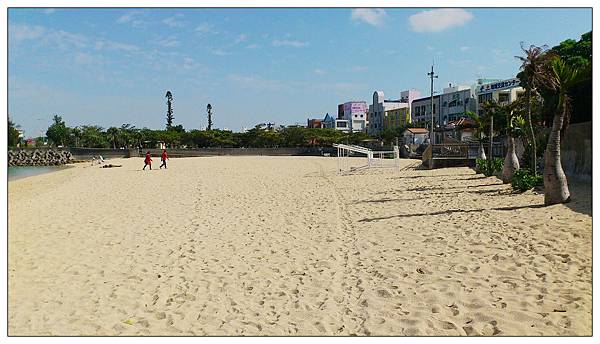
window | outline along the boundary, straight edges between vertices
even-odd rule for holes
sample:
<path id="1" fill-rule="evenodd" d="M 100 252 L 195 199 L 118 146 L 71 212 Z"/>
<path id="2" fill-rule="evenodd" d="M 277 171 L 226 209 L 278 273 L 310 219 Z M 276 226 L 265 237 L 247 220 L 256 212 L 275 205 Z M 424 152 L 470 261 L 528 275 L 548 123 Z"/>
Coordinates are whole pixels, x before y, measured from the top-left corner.
<path id="1" fill-rule="evenodd" d="M 347 123 L 345 122 L 338 122 L 337 125 L 338 128 L 343 128 L 347 127 Z"/>
<path id="2" fill-rule="evenodd" d="M 499 93 L 499 103 L 502 103 L 509 102 L 509 98 L 510 94 L 506 92 L 501 92 L 503 93 Z"/>
<path id="3" fill-rule="evenodd" d="M 443 105 L 445 108 L 448 104 L 448 102 L 446 101 L 445 102 L 444 100 Z"/>
<path id="4" fill-rule="evenodd" d="M 437 113 L 436 112 L 436 104 L 433 104 L 433 114 Z"/>
<path id="5" fill-rule="evenodd" d="M 360 118 L 363 118 L 365 116 L 362 114 L 361 113 Z"/>

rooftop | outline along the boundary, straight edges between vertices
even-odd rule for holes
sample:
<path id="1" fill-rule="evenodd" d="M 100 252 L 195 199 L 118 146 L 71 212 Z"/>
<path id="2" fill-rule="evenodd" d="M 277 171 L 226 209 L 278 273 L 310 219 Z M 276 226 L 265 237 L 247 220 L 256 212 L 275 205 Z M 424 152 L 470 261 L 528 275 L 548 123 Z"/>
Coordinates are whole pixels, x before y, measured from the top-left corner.
<path id="1" fill-rule="evenodd" d="M 413 100 L 413 104 L 415 102 L 426 100 L 432 99 L 431 98 L 431 96 L 426 96 L 428 97 L 425 97 Z M 434 95 L 433 98 L 436 99 L 440 97 L 440 95 Z"/>
<path id="2" fill-rule="evenodd" d="M 407 128 L 406 130 L 414 134 L 427 134 L 428 132 L 428 130 L 424 128 Z"/>

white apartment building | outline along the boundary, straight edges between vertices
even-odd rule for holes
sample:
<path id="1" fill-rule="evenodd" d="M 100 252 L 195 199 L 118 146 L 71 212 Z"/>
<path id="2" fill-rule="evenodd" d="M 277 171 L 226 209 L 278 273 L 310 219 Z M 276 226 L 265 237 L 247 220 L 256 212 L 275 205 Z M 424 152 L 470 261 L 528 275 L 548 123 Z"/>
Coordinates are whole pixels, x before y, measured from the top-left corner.
<path id="1" fill-rule="evenodd" d="M 437 120 L 439 124 L 446 124 L 451 121 L 457 120 L 462 117 L 466 117 L 466 112 L 468 111 L 475 112 L 477 106 L 474 91 L 472 87 L 460 85 L 452 86 L 450 83 L 449 87 L 443 89 L 443 94 L 441 95 L 440 106 L 441 111 L 439 112 Z"/>
<path id="2" fill-rule="evenodd" d="M 402 91 L 400 95 L 400 99 L 394 100 L 386 100 L 383 91 L 375 91 L 373 95 L 373 103 L 369 105 L 368 118 L 369 121 L 368 130 L 369 135 L 376 135 L 386 128 L 384 127 L 386 111 L 394 110 L 402 108 L 406 108 L 411 109 L 411 105 L 414 100 L 420 96 L 419 92 L 415 90 L 409 90 L 405 91 Z"/>
<path id="3" fill-rule="evenodd" d="M 475 93 L 477 97 L 477 113 L 481 115 L 483 111 L 482 105 L 489 100 L 493 100 L 500 104 L 510 104 L 524 94 L 524 90 L 520 85 L 520 81 L 517 77 L 505 80 L 497 81 L 489 83 L 479 83 L 475 85 Z"/>

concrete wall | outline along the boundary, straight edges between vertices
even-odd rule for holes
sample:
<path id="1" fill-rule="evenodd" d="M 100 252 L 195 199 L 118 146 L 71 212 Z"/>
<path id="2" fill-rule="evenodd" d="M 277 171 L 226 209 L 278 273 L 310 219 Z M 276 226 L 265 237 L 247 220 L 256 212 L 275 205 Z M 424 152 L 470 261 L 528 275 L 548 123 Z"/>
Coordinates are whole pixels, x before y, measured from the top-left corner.
<path id="1" fill-rule="evenodd" d="M 583 123 L 571 124 L 566 131 L 564 136 L 561 140 L 561 162 L 564 171 L 569 176 L 591 181 L 592 175 L 592 122 L 585 122 Z"/>
<path id="2" fill-rule="evenodd" d="M 68 148 L 68 149 L 76 160 L 86 160 L 90 159 L 94 156 L 100 156 L 100 155 L 104 158 L 127 158 L 133 156 L 137 156 L 137 150 L 117 149 L 90 148 L 73 148 Z"/>

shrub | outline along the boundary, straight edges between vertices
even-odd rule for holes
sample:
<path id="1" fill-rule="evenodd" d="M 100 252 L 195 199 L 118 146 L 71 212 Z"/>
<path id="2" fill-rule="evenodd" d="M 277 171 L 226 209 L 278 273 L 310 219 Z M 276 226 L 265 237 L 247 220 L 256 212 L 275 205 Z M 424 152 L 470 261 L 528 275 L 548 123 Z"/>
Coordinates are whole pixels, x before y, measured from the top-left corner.
<path id="1" fill-rule="evenodd" d="M 491 176 L 502 170 L 504 160 L 501 158 L 485 159 L 481 159 L 477 158 L 476 161 L 477 171 L 487 176 Z"/>
<path id="2" fill-rule="evenodd" d="M 543 179 L 541 175 L 534 176 L 530 170 L 526 169 L 522 169 L 515 171 L 511 183 L 513 190 L 516 190 L 522 192 L 532 189 L 536 186 L 541 185 Z"/>

